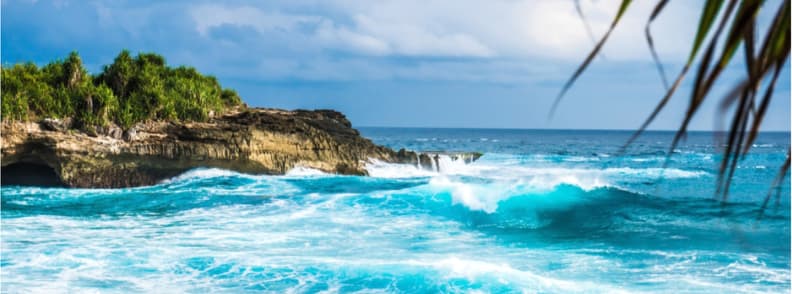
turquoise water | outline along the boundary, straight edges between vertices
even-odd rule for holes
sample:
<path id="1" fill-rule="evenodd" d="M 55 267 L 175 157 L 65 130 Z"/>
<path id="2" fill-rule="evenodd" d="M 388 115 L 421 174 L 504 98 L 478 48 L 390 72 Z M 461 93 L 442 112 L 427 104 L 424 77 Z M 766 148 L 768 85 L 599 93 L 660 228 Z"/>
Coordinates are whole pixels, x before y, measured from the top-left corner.
<path id="1" fill-rule="evenodd" d="M 256 176 L 215 169 L 197 169 L 155 186 L 129 189 L 73 189 L 2 186 L 2 292 L 29 292 L 224 292 L 233 293 L 256 292 L 528 292 L 557 293 L 580 292 L 790 292 L 790 230 L 789 177 L 785 179 L 778 204 L 774 197 L 761 220 L 757 220 L 760 205 L 789 145 L 788 133 L 765 133 L 755 144 L 752 155 L 740 163 L 728 204 L 713 199 L 718 144 L 709 133 L 691 133 L 685 145 L 676 150 L 668 169 L 660 170 L 672 133 L 656 132 L 645 135 L 624 155 L 616 154 L 629 132 L 429 129 L 389 129 L 365 128 L 362 133 L 381 145 L 418 150 L 466 150 L 486 153 L 479 161 L 468 165 L 443 159 L 440 173 L 418 170 L 411 166 L 370 163 L 371 177 L 337 176 L 300 168 L 284 176 Z"/>

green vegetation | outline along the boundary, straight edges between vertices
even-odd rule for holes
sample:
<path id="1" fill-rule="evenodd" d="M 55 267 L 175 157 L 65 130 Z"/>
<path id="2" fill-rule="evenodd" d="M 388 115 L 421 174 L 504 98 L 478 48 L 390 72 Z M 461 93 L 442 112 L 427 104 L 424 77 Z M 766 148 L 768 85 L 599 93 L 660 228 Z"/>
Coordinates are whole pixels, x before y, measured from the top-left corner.
<path id="1" fill-rule="evenodd" d="M 93 76 L 84 68 L 80 56 L 73 51 L 66 60 L 57 60 L 40 68 L 33 63 L 17 64 L 10 67 L 2 67 L 2 120 L 39 120 L 45 118 L 73 118 L 75 127 L 86 129 L 115 123 L 124 128 L 145 120 L 207 121 L 211 112 L 219 113 L 230 107 L 241 105 L 241 100 L 235 91 L 222 88 L 215 77 L 203 75 L 191 67 L 169 67 L 162 56 L 150 53 L 141 53 L 133 58 L 126 49 L 117 56 L 112 64 L 105 66 L 100 74 Z"/>

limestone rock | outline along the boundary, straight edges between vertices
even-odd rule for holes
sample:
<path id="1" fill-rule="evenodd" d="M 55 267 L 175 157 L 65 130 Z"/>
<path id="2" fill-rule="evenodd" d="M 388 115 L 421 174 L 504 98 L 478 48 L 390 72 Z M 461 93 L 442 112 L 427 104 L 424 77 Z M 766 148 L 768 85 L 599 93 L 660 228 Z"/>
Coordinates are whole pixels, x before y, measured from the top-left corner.
<path id="1" fill-rule="evenodd" d="M 71 119 L 61 119 L 47 118 L 43 120 L 42 119 L 41 125 L 48 130 L 53 131 L 64 131 L 70 128 L 71 126 Z"/>
<path id="2" fill-rule="evenodd" d="M 365 165 L 370 158 L 388 162 L 404 162 L 416 159 L 416 153 L 409 151 L 397 152 L 375 144 L 360 136 L 343 114 L 330 110 L 307 111 L 303 110 L 289 111 L 270 109 L 245 109 L 214 117 L 208 122 L 149 122 L 137 125 L 123 132 L 112 126 L 96 132 L 95 136 L 67 128 L 55 121 L 40 123 L 6 122 L 2 123 L 2 167 L 17 164 L 36 164 L 49 167 L 63 184 L 73 187 L 124 187 L 150 185 L 197 167 L 213 167 L 254 174 L 282 174 L 297 166 L 312 168 L 332 173 L 366 175 Z"/>
<path id="3" fill-rule="evenodd" d="M 133 141 L 137 139 L 137 130 L 135 126 L 133 126 L 126 130 L 122 133 L 123 140 L 128 141 Z"/>

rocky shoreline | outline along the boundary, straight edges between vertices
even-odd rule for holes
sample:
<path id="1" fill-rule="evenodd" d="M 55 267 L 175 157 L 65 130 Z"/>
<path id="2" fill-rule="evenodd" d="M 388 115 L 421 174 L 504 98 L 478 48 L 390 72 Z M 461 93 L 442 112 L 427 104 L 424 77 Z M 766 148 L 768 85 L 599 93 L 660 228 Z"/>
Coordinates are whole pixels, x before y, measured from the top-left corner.
<path id="1" fill-rule="evenodd" d="M 45 120 L 38 122 L 3 122 L 2 127 L 2 148 L 3 184 L 13 184 L 19 181 L 34 181 L 59 183 L 71 187 L 112 188 L 151 185 L 198 167 L 213 167 L 254 174 L 283 174 L 295 167 L 311 168 L 330 173 L 353 175 L 366 175 L 365 164 L 373 159 L 385 162 L 417 164 L 425 168 L 430 167 L 430 155 L 403 150 L 396 151 L 375 144 L 360 135 L 342 113 L 330 110 L 294 111 L 249 108 L 228 113 L 205 122 L 145 122 L 124 131 L 116 127 L 100 128 L 91 132 L 77 131 L 69 128 L 69 121 Z M 51 175 L 41 175 L 42 170 L 51 169 Z"/>

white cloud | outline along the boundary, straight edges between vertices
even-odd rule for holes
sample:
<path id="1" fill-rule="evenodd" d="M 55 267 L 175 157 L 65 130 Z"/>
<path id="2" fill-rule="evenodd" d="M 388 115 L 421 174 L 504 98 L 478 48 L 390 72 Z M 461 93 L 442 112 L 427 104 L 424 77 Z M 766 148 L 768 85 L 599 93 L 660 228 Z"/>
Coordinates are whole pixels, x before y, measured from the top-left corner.
<path id="1" fill-rule="evenodd" d="M 490 90 L 505 89 L 525 89 L 524 97 L 549 104 L 560 83 L 564 82 L 593 45 L 575 11 L 574 0 L 377 0 L 276 0 L 266 1 L 234 0 L 217 4 L 208 0 L 180 1 L 51 1 L 12 0 L 1 2 L 9 14 L 7 30 L 25 32 L 3 53 L 16 60 L 48 61 L 52 55 L 77 50 L 98 69 L 123 48 L 136 52 L 158 52 L 167 57 L 169 63 L 190 65 L 222 79 L 259 82 L 298 81 L 350 81 L 359 85 L 380 81 L 418 81 L 442 88 L 446 81 L 465 84 L 487 83 Z M 635 1 L 604 49 L 605 58 L 598 59 L 570 93 L 570 100 L 576 95 L 616 95 L 603 101 L 621 103 L 631 95 L 630 101 L 643 101 L 627 108 L 638 111 L 638 104 L 646 103 L 649 112 L 653 98 L 662 95 L 662 85 L 657 78 L 642 31 L 656 1 Z M 679 63 L 686 59 L 703 1 L 672 1 L 652 28 L 661 58 L 668 63 L 667 73 L 674 74 Z M 580 0 L 596 37 L 604 33 L 618 7 L 620 0 Z M 759 28 L 766 27 L 772 16 L 772 8 L 759 14 Z M 730 67 L 735 77 L 743 72 L 739 58 Z M 684 99 L 674 99 L 672 108 L 684 108 Z M 782 3 L 774 0 L 765 4 L 774 8 Z M 35 9 L 16 9 L 23 5 L 35 5 Z M 256 97 L 260 93 L 250 92 L 247 97 Z M 588 112 L 590 107 L 576 106 Z"/>
<path id="2" fill-rule="evenodd" d="M 331 21 L 323 21 L 319 26 L 316 36 L 320 41 L 328 45 L 374 55 L 386 55 L 392 53 L 392 48 L 388 43 L 373 36 L 353 31 L 343 27 L 338 27 Z"/>
<path id="3" fill-rule="evenodd" d="M 309 9 L 311 5 L 289 4 L 289 13 L 282 12 L 276 7 L 232 6 L 212 4 L 197 5 L 190 11 L 196 23 L 196 30 L 204 36 L 210 28 L 226 24 L 252 27 L 264 35 L 275 31 L 291 34 L 317 49 L 341 50 L 359 54 L 380 56 L 385 55 L 426 57 L 525 58 L 535 57 L 577 61 L 594 46 L 586 34 L 584 25 L 575 10 L 573 1 L 546 0 L 528 1 L 436 1 L 414 0 L 390 1 L 339 1 L 321 1 L 326 10 Z M 647 1 L 635 2 L 613 35 L 604 53 L 615 60 L 649 59 L 643 32 L 643 28 L 654 3 Z M 655 26 L 656 42 L 661 56 L 680 57 L 685 51 L 694 29 L 695 10 L 689 6 L 701 4 L 688 2 L 672 3 Z M 581 1 L 589 23 L 598 38 L 605 32 L 619 4 L 618 0 Z M 315 31 L 305 31 L 300 25 L 314 26 Z"/>
<path id="4" fill-rule="evenodd" d="M 442 56 L 485 57 L 493 55 L 492 51 L 474 37 L 462 32 L 450 30 L 434 30 L 419 23 L 412 23 L 401 21 L 383 21 L 379 18 L 364 14 L 359 14 L 354 17 L 355 29 L 372 36 L 376 36 L 389 44 L 394 53 L 411 56 Z"/>
<path id="5" fill-rule="evenodd" d="M 585 26 L 577 14 L 572 0 L 496 1 L 442 1 L 403 0 L 399 1 L 344 1 L 336 2 L 340 14 L 354 15 L 355 30 L 363 31 L 390 43 L 410 45 L 418 43 L 424 51 L 412 50 L 418 54 L 453 55 L 423 36 L 444 36 L 457 35 L 476 42 L 471 47 L 459 43 L 447 46 L 460 52 L 481 45 L 475 50 L 467 50 L 468 56 L 518 58 L 548 58 L 572 61 L 578 61 L 594 46 L 585 31 Z M 691 1 L 676 1 L 669 4 L 654 26 L 655 39 L 662 56 L 676 57 L 685 52 L 694 32 L 697 6 L 702 4 Z M 605 52 L 614 58 L 624 60 L 649 59 L 643 32 L 644 27 L 655 1 L 635 1 L 610 40 Z M 619 0 L 585 0 L 581 2 L 589 23 L 598 39 L 606 31 L 619 5 Z M 440 42 L 451 44 L 448 39 L 437 38 Z"/>
<path id="6" fill-rule="evenodd" d="M 290 78 L 313 80 L 395 79 L 449 80 L 506 82 L 545 81 L 549 78 L 564 80 L 569 72 L 594 46 L 571 0 L 543 0 L 525 1 L 495 0 L 486 2 L 465 0 L 452 1 L 442 0 L 359 1 L 355 0 L 312 1 L 305 0 L 244 5 L 220 4 L 196 4 L 187 10 L 194 23 L 196 35 L 209 39 L 217 37 L 210 34 L 212 29 L 230 25 L 254 29 L 259 34 L 251 40 L 212 40 L 204 50 L 212 50 L 223 56 L 249 56 L 251 60 L 244 69 L 236 68 L 227 74 L 269 79 Z M 695 10 L 689 6 L 701 4 L 677 1 L 670 3 L 653 28 L 656 44 L 661 57 L 665 62 L 681 62 L 694 32 Z M 639 1 L 628 11 L 603 52 L 607 61 L 649 61 L 650 57 L 644 37 L 644 26 L 655 3 Z M 598 38 L 606 31 L 619 4 L 619 0 L 582 0 L 582 6 L 589 24 Z M 225 71 L 226 61 L 212 61 L 220 71 Z M 399 62 L 380 57 L 407 57 L 409 61 Z M 647 71 L 654 71 L 647 63 Z"/>
<path id="7" fill-rule="evenodd" d="M 355 21 L 350 25 L 342 25 L 330 18 L 321 15 L 287 14 L 276 11 L 269 11 L 251 6 L 231 7 L 213 4 L 194 6 L 190 12 L 196 24 L 196 31 L 205 37 L 211 28 L 225 25 L 248 26 L 254 28 L 263 35 L 276 31 L 299 35 L 305 35 L 315 41 L 312 45 L 335 49 L 347 50 L 356 53 L 375 55 L 436 56 L 485 57 L 492 55 L 492 51 L 470 35 L 458 32 L 433 32 L 417 24 L 412 24 L 401 22 L 381 22 L 361 13 L 351 17 Z M 315 26 L 317 29 L 313 32 L 302 31 L 301 25 Z"/>
<path id="8" fill-rule="evenodd" d="M 205 36 L 210 28 L 226 24 L 242 26 L 250 26 L 263 33 L 274 30 L 295 31 L 301 23 L 315 23 L 323 18 L 318 16 L 287 14 L 283 14 L 276 11 L 265 11 L 255 7 L 249 6 L 230 7 L 222 5 L 212 4 L 206 5 L 199 5 L 191 9 L 190 12 L 196 24 L 196 31 Z"/>

